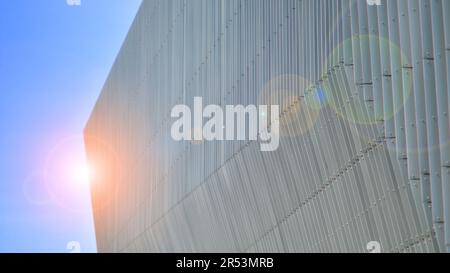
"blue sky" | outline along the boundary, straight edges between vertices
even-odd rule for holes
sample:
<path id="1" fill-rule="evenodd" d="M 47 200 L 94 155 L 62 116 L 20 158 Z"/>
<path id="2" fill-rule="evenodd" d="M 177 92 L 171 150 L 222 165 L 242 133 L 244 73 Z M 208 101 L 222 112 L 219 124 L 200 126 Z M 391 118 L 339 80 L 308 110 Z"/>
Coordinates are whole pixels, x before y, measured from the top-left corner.
<path id="1" fill-rule="evenodd" d="M 65 0 L 16 0 L 2 2 L 0 23 L 0 252 L 67 252 L 67 242 L 78 241 L 83 252 L 96 252 L 94 228 L 88 186 L 77 171 L 84 162 L 84 151 L 82 132 L 101 89 L 140 4 L 141 0 L 81 0 L 81 6 L 68 6 Z"/>

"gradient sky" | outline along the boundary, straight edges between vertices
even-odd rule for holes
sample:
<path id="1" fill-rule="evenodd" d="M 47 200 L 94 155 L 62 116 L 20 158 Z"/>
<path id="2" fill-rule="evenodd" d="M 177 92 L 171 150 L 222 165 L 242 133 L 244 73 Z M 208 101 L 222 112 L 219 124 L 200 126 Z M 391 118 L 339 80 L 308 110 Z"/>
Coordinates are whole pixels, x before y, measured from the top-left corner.
<path id="1" fill-rule="evenodd" d="M 69 241 L 78 241 L 83 252 L 96 252 L 95 238 L 88 186 L 82 174 L 84 155 L 82 132 L 101 89 L 140 4 L 141 0 L 81 0 L 81 6 L 69 6 L 65 0 L 14 0 L 2 2 L 0 23 L 0 252 L 69 252 L 66 248 Z"/>

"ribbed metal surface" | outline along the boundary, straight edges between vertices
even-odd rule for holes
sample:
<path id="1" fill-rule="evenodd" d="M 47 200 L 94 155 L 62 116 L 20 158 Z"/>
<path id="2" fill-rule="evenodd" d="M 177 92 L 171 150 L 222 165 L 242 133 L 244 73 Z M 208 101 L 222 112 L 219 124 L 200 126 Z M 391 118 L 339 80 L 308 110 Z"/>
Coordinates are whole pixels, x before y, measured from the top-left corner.
<path id="1" fill-rule="evenodd" d="M 201 251 L 264 252 L 367 252 L 366 246 L 369 241 L 379 241 L 383 252 L 444 252 L 450 250 L 450 156 L 449 139 L 450 1 L 430 0 L 399 0 L 381 1 L 380 7 L 363 0 L 144 0 L 142 5 L 105 85 L 85 132 L 89 159 L 99 172 L 92 186 L 94 214 L 99 251 L 130 252 L 136 251 L 165 252 Z M 280 148 L 273 152 L 261 152 L 257 141 L 174 142 L 170 136 L 172 106 L 179 104 L 192 105 L 195 96 L 203 98 L 204 104 L 231 105 L 280 104 Z"/>

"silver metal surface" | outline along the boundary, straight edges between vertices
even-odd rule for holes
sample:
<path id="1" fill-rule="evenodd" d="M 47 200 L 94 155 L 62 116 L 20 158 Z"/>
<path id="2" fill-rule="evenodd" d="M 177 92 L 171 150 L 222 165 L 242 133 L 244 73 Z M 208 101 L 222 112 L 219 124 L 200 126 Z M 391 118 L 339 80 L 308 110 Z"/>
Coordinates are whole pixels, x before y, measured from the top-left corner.
<path id="1" fill-rule="evenodd" d="M 112 69 L 85 130 L 88 157 L 99 173 L 92 185 L 92 197 L 98 249 L 102 252 L 367 252 L 368 242 L 379 241 L 382 252 L 450 252 L 450 148 L 449 144 L 450 4 L 445 0 L 382 0 L 379 7 L 363 0 L 144 0 Z M 229 105 L 280 105 L 280 147 L 274 152 L 262 152 L 258 141 L 174 141 L 171 136 L 171 110 L 177 103 L 193 107 L 195 97 L 202 97 L 204 104 Z"/>

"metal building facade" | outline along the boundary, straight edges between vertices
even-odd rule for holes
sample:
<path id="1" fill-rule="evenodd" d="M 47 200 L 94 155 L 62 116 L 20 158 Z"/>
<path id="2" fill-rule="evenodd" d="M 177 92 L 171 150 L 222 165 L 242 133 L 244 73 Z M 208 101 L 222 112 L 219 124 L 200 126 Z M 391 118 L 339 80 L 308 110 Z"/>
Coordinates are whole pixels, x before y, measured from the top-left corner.
<path id="1" fill-rule="evenodd" d="M 98 173 L 91 187 L 98 248 L 100 252 L 363 252 L 371 241 L 379 241 L 382 252 L 450 252 L 450 148 L 449 144 L 450 0 L 395 0 L 388 1 L 336 0 L 144 0 L 102 91 L 85 131 L 88 158 Z M 203 97 L 205 104 L 229 105 L 272 104 L 280 105 L 280 146 L 275 152 L 261 152 L 258 141 L 175 142 L 171 137 L 171 110 L 177 103 L 192 106 L 194 97 Z"/>

